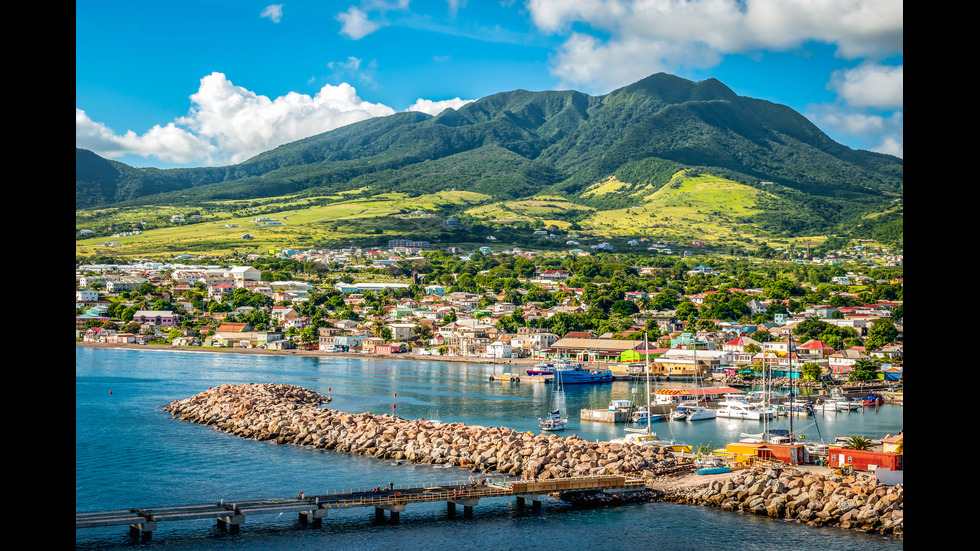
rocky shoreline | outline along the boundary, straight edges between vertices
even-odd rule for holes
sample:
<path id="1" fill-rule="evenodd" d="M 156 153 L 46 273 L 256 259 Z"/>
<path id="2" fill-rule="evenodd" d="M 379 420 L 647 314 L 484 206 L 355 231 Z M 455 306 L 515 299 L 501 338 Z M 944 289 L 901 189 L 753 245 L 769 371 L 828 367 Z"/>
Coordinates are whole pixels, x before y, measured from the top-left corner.
<path id="1" fill-rule="evenodd" d="M 655 481 L 694 465 L 663 447 L 586 441 L 575 435 L 535 434 L 502 427 L 467 426 L 461 423 L 442 423 L 423 419 L 409 420 L 390 415 L 354 414 L 323 408 L 330 398 L 290 384 L 251 384 L 218 386 L 186 399 L 172 402 L 163 408 L 177 418 L 247 438 L 423 464 L 452 465 L 483 473 L 541 479 L 574 476 L 627 474 Z M 593 505 L 620 500 L 646 500 L 699 505 L 795 520 L 818 526 L 831 525 L 883 534 L 902 535 L 903 486 L 885 486 L 860 478 L 843 479 L 788 469 L 781 472 L 748 470 L 734 472 L 727 479 L 659 490 L 655 488 L 630 496 L 563 496 L 570 501 Z"/>

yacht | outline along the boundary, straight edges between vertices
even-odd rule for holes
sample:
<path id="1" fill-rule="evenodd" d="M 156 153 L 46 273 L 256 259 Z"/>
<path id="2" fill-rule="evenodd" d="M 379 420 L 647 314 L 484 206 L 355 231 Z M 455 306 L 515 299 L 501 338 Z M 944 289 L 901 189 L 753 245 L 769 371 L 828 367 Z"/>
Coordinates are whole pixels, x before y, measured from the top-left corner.
<path id="1" fill-rule="evenodd" d="M 774 413 L 761 410 L 748 402 L 744 395 L 738 394 L 726 394 L 724 398 L 716 412 L 717 417 L 743 419 L 755 420 L 770 419 L 774 418 Z"/>

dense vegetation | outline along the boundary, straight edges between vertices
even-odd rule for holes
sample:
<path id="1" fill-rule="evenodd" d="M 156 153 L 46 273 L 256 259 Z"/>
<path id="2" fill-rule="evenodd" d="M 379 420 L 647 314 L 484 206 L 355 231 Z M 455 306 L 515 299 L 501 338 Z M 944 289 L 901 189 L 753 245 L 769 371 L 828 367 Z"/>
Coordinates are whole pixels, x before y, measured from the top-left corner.
<path id="1" fill-rule="evenodd" d="M 570 91 L 529 92 L 522 90 L 496 94 L 434 117 L 418 113 L 404 113 L 367 120 L 276 148 L 237 165 L 213 168 L 159 170 L 131 168 L 76 149 L 76 209 L 113 205 L 201 204 L 210 201 L 295 195 L 313 197 L 354 190 L 365 196 L 395 191 L 416 195 L 452 188 L 486 194 L 498 201 L 549 193 L 592 208 L 617 209 L 639 205 L 635 190 L 665 186 L 674 174 L 686 167 L 762 188 L 783 200 L 762 205 L 762 212 L 743 221 L 781 235 L 819 234 L 861 226 L 863 233 L 893 240 L 902 233 L 903 160 L 885 155 L 852 150 L 834 142 L 803 117 L 785 106 L 738 96 L 715 79 L 696 83 L 659 73 L 601 97 Z M 588 187 L 612 175 L 627 185 L 614 193 L 586 194 Z M 890 212 L 871 223 L 866 216 Z"/>

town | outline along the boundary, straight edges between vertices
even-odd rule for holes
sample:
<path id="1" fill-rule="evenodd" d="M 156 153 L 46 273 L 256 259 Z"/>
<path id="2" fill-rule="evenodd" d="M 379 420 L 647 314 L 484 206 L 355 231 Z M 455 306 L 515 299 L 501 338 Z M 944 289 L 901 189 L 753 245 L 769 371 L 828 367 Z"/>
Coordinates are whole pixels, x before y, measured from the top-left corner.
<path id="1" fill-rule="evenodd" d="M 79 263 L 76 268 L 76 341 L 92 343 L 147 344 L 217 349 L 304 350 L 328 354 L 347 353 L 424 356 L 482 361 L 573 359 L 622 371 L 649 358 L 653 373 L 682 379 L 697 375 L 716 378 L 752 373 L 765 364 L 779 377 L 901 381 L 903 366 L 902 253 L 860 244 L 835 250 L 768 250 L 764 256 L 738 258 L 690 252 L 698 243 L 678 254 L 662 254 L 678 243 L 657 243 L 649 256 L 601 251 L 538 252 L 486 247 L 467 253 L 456 247 L 433 251 L 427 242 L 390 240 L 388 250 L 281 250 L 226 259 L 227 264 L 183 264 L 175 262 Z"/>

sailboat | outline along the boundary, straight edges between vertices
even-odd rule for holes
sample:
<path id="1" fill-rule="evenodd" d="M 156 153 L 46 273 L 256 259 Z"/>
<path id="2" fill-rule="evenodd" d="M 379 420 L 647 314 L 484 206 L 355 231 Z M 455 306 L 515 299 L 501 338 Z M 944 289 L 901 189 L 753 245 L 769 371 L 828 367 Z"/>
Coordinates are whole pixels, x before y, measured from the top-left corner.
<path id="1" fill-rule="evenodd" d="M 556 378 L 556 389 L 554 393 L 553 405 L 554 409 L 550 411 L 548 417 L 544 419 L 539 419 L 539 424 L 541 429 L 547 431 L 560 431 L 565 429 L 568 422 L 565 396 L 562 383 L 561 378 Z"/>
<path id="2" fill-rule="evenodd" d="M 610 443 L 621 444 L 631 444 L 643 446 L 658 446 L 673 447 L 678 445 L 673 438 L 669 440 L 662 440 L 656 433 L 652 432 L 651 427 L 652 420 L 649 414 L 646 418 L 646 427 L 628 427 L 625 429 L 626 433 L 623 437 L 610 440 Z M 651 411 L 650 396 L 650 387 L 649 350 L 646 336 L 644 339 L 646 357 L 645 369 L 646 373 L 646 401 L 647 399 L 646 411 Z"/>
<path id="3" fill-rule="evenodd" d="M 702 392 L 696 392 L 696 398 L 693 405 L 683 404 L 678 410 L 684 407 L 685 419 L 688 421 L 708 420 L 716 418 L 716 411 L 700 405 L 701 396 L 703 396 Z M 699 391 L 702 389 L 701 382 L 701 375 L 699 367 L 697 363 L 697 343 L 695 338 L 694 349 L 694 364 L 696 389 Z"/>

